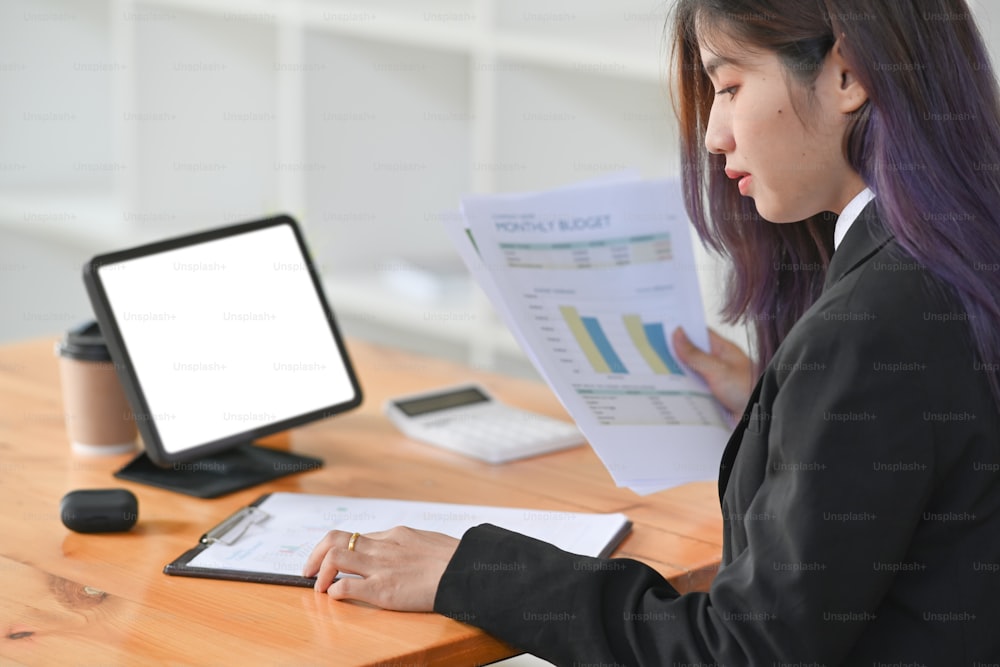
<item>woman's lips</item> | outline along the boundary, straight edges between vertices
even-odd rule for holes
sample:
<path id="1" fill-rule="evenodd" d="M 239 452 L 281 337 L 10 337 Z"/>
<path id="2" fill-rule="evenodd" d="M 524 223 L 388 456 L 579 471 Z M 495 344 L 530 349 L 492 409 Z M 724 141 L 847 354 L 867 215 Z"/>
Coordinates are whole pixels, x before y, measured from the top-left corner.
<path id="1" fill-rule="evenodd" d="M 742 195 L 746 196 L 752 179 L 752 175 L 746 172 L 742 172 L 726 168 L 725 172 L 728 178 L 735 180 L 738 180 L 738 188 L 741 194 Z"/>

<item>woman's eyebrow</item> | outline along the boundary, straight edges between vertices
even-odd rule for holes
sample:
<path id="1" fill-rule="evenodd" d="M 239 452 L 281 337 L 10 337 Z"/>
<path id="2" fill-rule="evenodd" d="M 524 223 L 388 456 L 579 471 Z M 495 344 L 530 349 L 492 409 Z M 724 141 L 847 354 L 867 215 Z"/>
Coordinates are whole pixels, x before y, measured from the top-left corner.
<path id="1" fill-rule="evenodd" d="M 719 55 L 713 55 L 703 66 L 706 73 L 710 78 L 714 77 L 716 70 L 720 67 L 725 65 L 740 66 L 739 62 L 731 58 Z"/>

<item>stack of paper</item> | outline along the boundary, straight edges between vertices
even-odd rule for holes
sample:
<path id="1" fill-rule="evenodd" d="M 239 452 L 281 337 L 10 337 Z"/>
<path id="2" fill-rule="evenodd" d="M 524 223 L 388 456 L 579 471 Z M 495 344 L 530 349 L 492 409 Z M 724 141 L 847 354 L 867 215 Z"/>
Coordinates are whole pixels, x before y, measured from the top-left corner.
<path id="1" fill-rule="evenodd" d="M 708 349 L 707 333 L 687 219 L 678 182 L 619 179 L 537 193 L 466 197 L 460 218 L 445 223 L 464 261 L 535 365 L 577 423 L 617 483 L 643 494 L 693 481 L 717 479 L 720 456 L 730 433 L 725 414 L 704 383 L 678 360 L 671 343 L 672 331 L 680 325 L 696 345 Z"/>

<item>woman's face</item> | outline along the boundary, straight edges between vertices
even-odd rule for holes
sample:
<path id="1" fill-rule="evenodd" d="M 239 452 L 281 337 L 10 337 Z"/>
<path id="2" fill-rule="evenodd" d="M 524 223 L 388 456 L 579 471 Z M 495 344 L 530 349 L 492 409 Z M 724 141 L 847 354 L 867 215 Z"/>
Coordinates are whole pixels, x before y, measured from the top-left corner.
<path id="1" fill-rule="evenodd" d="M 744 52 L 733 58 L 733 48 L 717 49 L 710 40 L 700 39 L 702 63 L 717 93 L 712 105 L 705 141 L 707 150 L 726 157 L 726 172 L 742 195 L 752 197 L 761 217 L 775 223 L 800 221 L 820 212 L 829 211 L 839 214 L 846 205 L 864 186 L 862 179 L 848 164 L 843 149 L 843 141 L 849 117 L 844 105 L 845 87 L 852 78 L 841 71 L 842 60 L 836 56 L 827 56 L 815 81 L 813 100 L 809 101 L 807 91 L 789 74 L 774 52 Z M 793 105 L 792 94 L 796 96 L 801 117 Z"/>

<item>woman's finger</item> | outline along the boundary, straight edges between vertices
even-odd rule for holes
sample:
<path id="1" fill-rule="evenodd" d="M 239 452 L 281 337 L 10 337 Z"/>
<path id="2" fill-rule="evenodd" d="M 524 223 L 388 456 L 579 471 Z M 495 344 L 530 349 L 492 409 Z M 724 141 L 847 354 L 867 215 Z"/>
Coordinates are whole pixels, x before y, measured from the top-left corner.
<path id="1" fill-rule="evenodd" d="M 674 330 L 672 338 L 677 355 L 683 362 L 700 375 L 706 379 L 719 371 L 721 367 L 720 362 L 709 353 L 702 350 L 695 345 L 690 340 L 681 327 Z"/>
<path id="2" fill-rule="evenodd" d="M 710 327 L 708 330 L 711 353 L 717 356 L 727 362 L 736 365 L 745 365 L 749 364 L 749 359 L 746 354 L 737 344 L 726 338 L 720 335 Z"/>
<path id="3" fill-rule="evenodd" d="M 370 604 L 377 604 L 371 582 L 363 578 L 355 577 L 344 577 L 333 582 L 326 591 L 329 596 L 337 600 L 354 600 L 364 602 Z"/>
<path id="4" fill-rule="evenodd" d="M 350 534 L 343 531 L 333 530 L 327 533 L 316 545 L 308 557 L 303 567 L 303 576 L 308 577 L 314 577 L 319 570 L 321 563 L 330 549 L 337 545 L 342 545 L 346 548 L 350 539 Z"/>
<path id="5" fill-rule="evenodd" d="M 326 591 L 336 581 L 339 575 L 356 575 L 360 577 L 366 576 L 373 566 L 377 565 L 377 560 L 368 555 L 338 547 L 332 547 L 325 556 L 316 575 L 316 582 L 314 589 L 320 592 Z"/>

